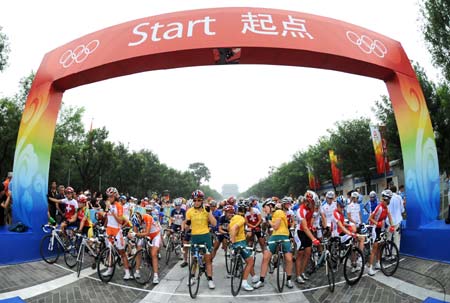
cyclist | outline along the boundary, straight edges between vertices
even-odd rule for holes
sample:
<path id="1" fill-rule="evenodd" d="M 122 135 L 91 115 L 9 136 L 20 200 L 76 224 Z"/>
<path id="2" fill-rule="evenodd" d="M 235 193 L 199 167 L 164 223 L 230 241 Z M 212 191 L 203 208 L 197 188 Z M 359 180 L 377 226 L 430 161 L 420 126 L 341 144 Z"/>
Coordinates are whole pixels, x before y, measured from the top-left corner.
<path id="1" fill-rule="evenodd" d="M 332 225 L 333 227 L 332 236 L 340 238 L 340 243 L 344 243 L 350 240 L 352 237 L 355 238 L 357 237 L 356 233 L 356 226 L 351 224 L 346 224 L 344 214 L 343 212 L 346 205 L 345 198 L 342 196 L 340 196 L 336 199 L 337 207 L 333 214 L 333 220 Z M 354 263 L 352 268 L 352 272 L 355 272 L 361 270 L 362 260 L 356 260 L 359 261 Z M 358 240 L 359 242 L 359 247 L 363 252 L 364 246 L 364 237 L 360 236 Z M 351 261 L 356 261 L 355 259 Z"/>
<path id="2" fill-rule="evenodd" d="M 151 214 L 154 208 L 150 205 L 145 206 L 145 207 L 146 214 L 142 215 L 138 212 L 137 212 L 132 216 L 133 230 L 130 237 L 140 237 L 138 238 L 149 237 L 151 240 L 151 247 L 152 265 L 154 273 L 153 284 L 159 284 L 158 267 L 158 254 L 161 241 L 160 228 L 158 222 L 156 222 Z M 136 268 L 135 277 L 138 278 L 140 277 L 140 270 L 139 270 L 141 262 L 140 256 L 139 254 L 136 263 Z M 144 239 L 139 239 L 137 243 L 138 249 L 142 249 Z"/>
<path id="3" fill-rule="evenodd" d="M 185 210 L 181 208 L 182 204 L 182 202 L 181 198 L 178 198 L 174 200 L 174 204 L 175 208 L 171 211 L 169 222 L 169 227 L 170 225 L 171 232 L 176 232 L 180 230 L 181 230 L 181 226 L 186 217 L 186 212 Z"/>
<path id="4" fill-rule="evenodd" d="M 319 240 L 316 239 L 311 230 L 312 228 L 312 219 L 314 211 L 315 205 L 315 197 L 317 197 L 316 193 L 312 191 L 308 190 L 304 196 L 304 203 L 302 204 L 297 212 L 298 227 L 297 228 L 297 234 L 300 241 L 300 246 L 298 249 L 296 260 L 296 269 L 297 277 L 296 282 L 304 285 L 305 281 L 310 279 L 303 273 L 310 258 L 311 252 L 311 248 L 312 244 L 316 245 L 316 246 L 320 244 Z"/>
<path id="5" fill-rule="evenodd" d="M 248 205 L 248 209 L 245 214 L 245 219 L 248 231 L 246 237 L 247 235 L 247 241 L 251 247 L 253 244 L 254 238 L 254 234 L 257 238 L 262 251 L 266 250 L 265 249 L 265 241 L 261 228 L 262 219 L 261 217 L 261 213 L 257 208 L 250 205 Z"/>
<path id="6" fill-rule="evenodd" d="M 350 222 L 356 226 L 359 226 L 362 222 L 362 218 L 360 205 L 358 201 L 359 199 L 359 193 L 355 191 L 351 193 L 350 203 L 347 207 L 347 217 L 349 221 Z"/>
<path id="7" fill-rule="evenodd" d="M 68 226 L 74 227 L 78 228 L 79 224 L 77 221 L 77 216 L 78 202 L 74 198 L 74 189 L 70 186 L 65 189 L 65 198 L 61 199 L 56 199 L 49 196 L 49 200 L 55 203 L 64 204 L 65 206 L 64 220 L 61 224 L 61 229 L 62 233 L 66 235 L 65 230 Z"/>
<path id="8" fill-rule="evenodd" d="M 381 256 L 378 250 L 379 243 L 377 242 L 381 240 L 380 234 L 384 230 L 385 226 L 385 221 L 387 217 L 390 224 L 389 232 L 394 232 L 395 230 L 392 217 L 389 211 L 388 206 L 393 195 L 391 190 L 384 190 L 381 194 L 381 201 L 375 209 L 371 214 L 369 218 L 369 223 L 376 228 L 374 228 L 375 236 L 374 234 L 375 241 L 371 253 L 369 263 L 369 268 L 368 275 L 375 275 L 376 272 L 373 267 L 374 262 L 376 257 L 375 269 L 379 269 L 380 267 L 379 261 Z"/>
<path id="9" fill-rule="evenodd" d="M 243 273 L 242 287 L 247 291 L 251 291 L 255 289 L 249 284 L 247 280 L 250 273 L 254 268 L 254 259 L 251 252 L 247 248 L 247 243 L 245 239 L 245 221 L 244 215 L 246 212 L 248 205 L 244 202 L 238 202 L 238 213 L 232 217 L 229 226 L 230 240 L 232 244 L 233 249 L 236 249 L 238 247 L 242 247 L 242 250 L 240 252 L 246 263 Z"/>
<path id="10" fill-rule="evenodd" d="M 121 203 L 119 203 L 119 193 L 117 189 L 113 187 L 109 187 L 106 191 L 107 199 L 105 206 L 105 210 L 107 214 L 107 227 L 106 232 L 108 236 L 115 237 L 115 244 L 122 259 L 125 271 L 124 280 L 128 280 L 132 278 L 130 274 L 129 267 L 128 259 L 125 250 L 125 244 L 121 227 L 124 223 L 123 212 L 123 208 Z M 108 270 L 101 275 L 105 276 L 109 276 L 113 274 L 113 269 L 108 267 Z"/>
<path id="11" fill-rule="evenodd" d="M 81 194 L 82 195 L 79 195 L 77 200 L 78 200 L 77 220 L 79 224 L 78 230 L 82 233 L 82 235 L 88 236 L 89 229 L 92 227 L 92 223 L 90 219 L 90 213 L 89 209 L 86 205 L 87 201 L 87 197 L 83 194 Z M 89 237 L 93 236 L 93 234 L 89 236 Z"/>
<path id="12" fill-rule="evenodd" d="M 276 205 L 273 200 L 271 202 L 266 200 L 266 201 L 263 205 L 263 207 L 269 216 L 272 211 L 274 211 L 271 218 L 269 217 L 268 223 L 273 229 L 272 234 L 269 239 L 269 242 L 273 242 L 280 240 L 289 240 L 289 229 L 287 217 L 285 213 L 281 210 L 274 210 Z M 265 277 L 272 254 L 274 254 L 277 246 L 274 242 L 268 246 L 268 249 L 264 250 L 263 258 L 261 267 L 260 280 L 254 286 L 254 288 L 259 288 L 264 286 Z M 287 280 L 286 285 L 289 288 L 293 288 L 293 284 L 291 280 L 292 276 L 292 259 L 291 246 L 290 242 L 282 242 L 283 248 L 286 267 Z"/>
<path id="13" fill-rule="evenodd" d="M 222 210 L 218 209 L 217 206 L 217 202 L 213 199 L 210 203 L 210 208 L 212 213 L 216 220 L 216 224 L 215 226 L 211 226 L 211 230 L 216 236 L 218 233 L 220 217 L 222 216 Z M 221 242 L 222 241 L 219 241 L 218 237 L 214 236 L 213 250 L 211 256 L 212 259 L 214 259 Z"/>
<path id="14" fill-rule="evenodd" d="M 320 211 L 322 219 L 322 224 L 323 228 L 329 231 L 331 227 L 331 223 L 333 219 L 333 215 L 334 211 L 337 207 L 335 200 L 335 195 L 334 191 L 328 191 L 326 194 L 326 203 L 322 205 Z"/>
<path id="15" fill-rule="evenodd" d="M 209 224 L 216 225 L 216 220 L 208 208 L 203 207 L 203 203 L 205 195 L 201 190 L 195 190 L 191 195 L 194 202 L 194 206 L 187 211 L 186 218 L 186 223 L 191 229 L 191 244 L 206 244 L 207 248 L 205 254 L 206 271 L 208 282 L 208 287 L 214 290 L 215 286 L 212 276 L 213 272 L 211 254 L 212 244 L 212 240 L 209 231 Z M 191 284 L 196 280 L 192 279 Z"/>
<path id="16" fill-rule="evenodd" d="M 131 213 L 131 206 L 129 202 L 127 202 L 127 199 L 125 195 L 121 195 L 119 198 L 119 202 L 121 203 L 123 208 L 123 212 L 124 218 L 128 221 L 129 221 Z"/>

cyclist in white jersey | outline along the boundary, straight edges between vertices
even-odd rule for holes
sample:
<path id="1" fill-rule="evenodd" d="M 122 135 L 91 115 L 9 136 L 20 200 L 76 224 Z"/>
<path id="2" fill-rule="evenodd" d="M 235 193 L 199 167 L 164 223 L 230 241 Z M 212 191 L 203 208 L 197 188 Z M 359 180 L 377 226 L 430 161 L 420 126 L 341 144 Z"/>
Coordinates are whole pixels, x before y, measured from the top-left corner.
<path id="1" fill-rule="evenodd" d="M 122 195 L 119 198 L 119 202 L 122 203 L 123 211 L 123 215 L 126 220 L 129 221 L 131 213 L 130 204 L 130 203 L 126 201 L 126 196 Z"/>
<path id="2" fill-rule="evenodd" d="M 320 211 L 322 219 L 322 224 L 323 228 L 325 228 L 330 229 L 331 225 L 331 222 L 333 222 L 333 213 L 337 206 L 335 200 L 335 193 L 332 191 L 328 191 L 326 195 L 326 202 L 325 204 L 321 206 Z"/>

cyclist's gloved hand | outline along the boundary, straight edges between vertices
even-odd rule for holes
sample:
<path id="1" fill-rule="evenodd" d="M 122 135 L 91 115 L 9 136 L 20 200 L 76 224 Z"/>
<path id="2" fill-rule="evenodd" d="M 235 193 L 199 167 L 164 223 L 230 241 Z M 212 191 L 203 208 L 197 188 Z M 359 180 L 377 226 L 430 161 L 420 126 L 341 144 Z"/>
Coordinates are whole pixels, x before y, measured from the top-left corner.
<path id="1" fill-rule="evenodd" d="M 358 236 L 356 234 L 352 232 L 351 235 L 354 239 L 355 238 Z"/>
<path id="2" fill-rule="evenodd" d="M 210 206 L 205 206 L 205 209 L 209 214 L 210 210 Z"/>
<path id="3" fill-rule="evenodd" d="M 186 223 L 186 225 L 190 226 L 191 224 L 191 220 L 187 220 Z"/>
<path id="4" fill-rule="evenodd" d="M 320 245 L 320 241 L 317 239 L 316 239 L 312 242 L 314 246 L 319 246 Z"/>
<path id="5" fill-rule="evenodd" d="M 390 226 L 389 228 L 389 232 L 392 233 L 395 231 L 395 227 L 394 226 Z"/>

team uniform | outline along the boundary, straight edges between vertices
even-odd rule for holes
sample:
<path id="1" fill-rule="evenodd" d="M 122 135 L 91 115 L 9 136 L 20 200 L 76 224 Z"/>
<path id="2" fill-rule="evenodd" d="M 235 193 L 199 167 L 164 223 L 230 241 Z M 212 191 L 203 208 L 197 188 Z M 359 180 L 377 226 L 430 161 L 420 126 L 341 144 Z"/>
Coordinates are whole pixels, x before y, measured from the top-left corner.
<path id="1" fill-rule="evenodd" d="M 361 208 L 359 203 L 351 202 L 347 207 L 347 214 L 350 214 L 354 222 L 355 220 L 355 224 L 358 225 L 362 223 L 360 219 L 360 216 Z"/>
<path id="2" fill-rule="evenodd" d="M 92 223 L 90 219 L 90 212 L 88 207 L 87 206 L 79 209 L 78 208 L 77 215 L 77 222 L 79 222 L 80 223 L 85 217 L 86 219 L 84 223 L 81 227 L 82 234 L 86 236 L 88 235 L 88 232 L 92 225 Z"/>
<path id="3" fill-rule="evenodd" d="M 70 223 L 70 219 L 74 216 L 77 211 L 78 207 L 78 203 L 75 199 L 69 200 L 67 198 L 63 198 L 61 204 L 62 202 L 65 206 L 65 211 L 64 215 L 65 221 L 67 221 L 68 226 L 71 226 L 78 227 L 79 223 L 79 221 L 77 221 Z"/>
<path id="4" fill-rule="evenodd" d="M 350 227 L 350 225 L 346 224 L 345 223 L 345 218 L 343 214 L 337 209 L 336 209 L 333 214 L 333 219 L 331 227 L 332 231 L 332 236 L 334 237 L 338 237 L 341 239 L 341 243 L 343 243 L 352 237 L 349 235 L 344 233 L 344 231 L 339 227 L 338 222 L 339 221 L 341 222 L 343 226 L 351 228 Z"/>
<path id="5" fill-rule="evenodd" d="M 326 203 L 320 207 L 320 212 L 324 214 L 326 218 L 328 228 L 329 227 L 331 227 L 331 223 L 333 220 L 333 214 L 337 207 L 337 205 L 335 201 L 334 201 L 330 204 Z"/>
<path id="6" fill-rule="evenodd" d="M 374 229 L 373 228 L 372 237 L 377 241 L 381 240 L 380 236 L 381 232 L 385 229 L 385 221 L 388 216 L 388 207 L 383 204 L 384 203 L 379 203 L 377 207 L 375 209 L 373 213 L 373 219 L 378 222 L 377 223 Z"/>
<path id="7" fill-rule="evenodd" d="M 207 248 L 207 254 L 209 254 L 211 250 L 212 246 L 212 240 L 209 232 L 208 217 L 209 213 L 202 207 L 199 209 L 193 208 L 189 209 L 186 215 L 186 219 L 191 221 L 191 244 L 206 244 Z"/>
<path id="8" fill-rule="evenodd" d="M 123 217 L 123 207 L 119 202 L 115 202 L 115 203 L 111 205 L 108 213 L 107 214 L 107 227 L 106 232 L 108 236 L 114 236 L 115 238 L 115 243 L 116 247 L 120 250 L 124 249 L 125 245 L 123 234 L 121 230 L 121 226 L 118 221 L 117 221 L 113 215 L 114 214 L 119 217 Z"/>
<path id="9" fill-rule="evenodd" d="M 261 213 L 257 208 L 253 207 L 252 206 L 251 211 L 247 211 L 245 214 L 245 221 L 254 226 L 258 223 L 258 216 L 262 215 L 261 214 Z M 252 228 L 252 230 L 257 237 L 258 239 L 262 237 L 261 227 L 259 226 L 254 227 L 256 228 Z M 262 222 L 262 218 L 261 220 L 260 224 Z"/>
<path id="10" fill-rule="evenodd" d="M 172 231 L 176 232 L 180 230 L 182 222 L 186 219 L 186 211 L 180 208 L 180 210 L 174 209 L 171 212 L 170 216 L 172 219 L 172 223 L 171 227 Z"/>
<path id="11" fill-rule="evenodd" d="M 306 205 L 307 204 L 302 204 L 298 210 L 297 213 L 298 225 L 297 230 L 297 234 L 300 241 L 299 251 L 300 250 L 304 250 L 304 249 L 312 246 L 312 240 L 308 237 L 303 228 L 302 224 L 303 220 L 306 220 L 308 228 L 311 229 L 312 227 L 311 223 L 312 223 L 313 210 L 309 209 Z"/>
<path id="12" fill-rule="evenodd" d="M 272 218 L 272 222 L 274 222 L 279 219 L 281 219 L 280 227 L 276 230 L 274 229 L 270 238 L 269 237 L 269 242 L 273 242 L 281 240 L 288 240 L 289 238 L 289 229 L 288 220 L 286 215 L 284 211 L 281 210 L 277 210 L 273 213 Z M 285 253 L 290 253 L 291 251 L 291 246 L 290 242 L 282 242 L 283 249 Z M 269 244 L 268 248 L 273 255 L 275 252 L 276 247 L 276 243 L 273 243 Z"/>
<path id="13" fill-rule="evenodd" d="M 235 242 L 232 244 L 233 248 L 242 247 L 241 254 L 244 259 L 246 259 L 251 256 L 251 252 L 247 249 L 246 250 L 247 244 L 245 237 L 245 224 L 246 220 L 240 215 L 234 215 L 230 221 L 229 226 L 230 231 L 236 224 L 238 227 L 238 231 L 235 238 Z"/>
<path id="14" fill-rule="evenodd" d="M 158 222 L 154 220 L 152 216 L 148 214 L 143 214 L 142 217 L 143 226 L 140 227 L 144 230 L 147 230 L 150 226 L 149 234 L 149 238 L 153 241 L 151 242 L 153 247 L 160 247 L 161 239 L 160 230 Z M 143 246 L 143 239 L 138 240 L 138 246 Z"/>

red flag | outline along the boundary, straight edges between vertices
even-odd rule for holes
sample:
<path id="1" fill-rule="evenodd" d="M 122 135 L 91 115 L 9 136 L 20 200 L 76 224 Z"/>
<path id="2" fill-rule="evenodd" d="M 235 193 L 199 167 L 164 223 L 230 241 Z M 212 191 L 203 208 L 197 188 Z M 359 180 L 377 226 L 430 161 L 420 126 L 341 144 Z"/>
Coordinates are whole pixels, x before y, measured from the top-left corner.
<path id="1" fill-rule="evenodd" d="M 338 167 L 338 159 L 333 150 L 329 150 L 329 154 L 331 166 L 332 178 L 333 185 L 336 186 L 342 184 L 342 173 L 340 169 Z"/>

